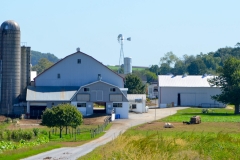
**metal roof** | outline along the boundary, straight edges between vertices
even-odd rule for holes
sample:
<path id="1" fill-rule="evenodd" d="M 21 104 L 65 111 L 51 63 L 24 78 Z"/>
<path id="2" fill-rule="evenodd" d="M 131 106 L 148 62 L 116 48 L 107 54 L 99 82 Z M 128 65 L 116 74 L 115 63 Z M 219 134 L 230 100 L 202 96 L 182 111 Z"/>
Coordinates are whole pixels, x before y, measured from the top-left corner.
<path id="1" fill-rule="evenodd" d="M 130 100 L 141 99 L 146 100 L 146 94 L 127 94 L 127 98 L 130 102 Z"/>
<path id="2" fill-rule="evenodd" d="M 38 87 L 32 86 L 28 86 L 27 91 L 27 96 L 26 100 L 29 101 L 70 101 L 70 100 L 77 91 L 78 91 L 79 87 L 58 87 L 40 86 L 36 86 Z"/>
<path id="3" fill-rule="evenodd" d="M 8 20 L 4 22 L 3 22 L 0 28 L 2 30 L 18 30 L 19 32 L 20 28 L 19 25 L 17 25 L 19 24 L 12 20 Z"/>
<path id="4" fill-rule="evenodd" d="M 159 75 L 158 77 L 158 81 L 159 87 L 211 87 L 207 80 L 210 78 L 212 78 L 215 76 L 211 76 L 193 75 L 189 75 L 185 76 L 179 75 L 176 76 L 172 75 Z"/>

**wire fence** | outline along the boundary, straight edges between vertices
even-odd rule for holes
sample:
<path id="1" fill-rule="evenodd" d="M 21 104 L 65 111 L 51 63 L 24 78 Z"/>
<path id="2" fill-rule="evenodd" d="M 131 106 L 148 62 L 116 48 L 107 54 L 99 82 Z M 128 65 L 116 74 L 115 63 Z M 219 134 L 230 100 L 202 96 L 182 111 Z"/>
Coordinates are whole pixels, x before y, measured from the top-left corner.
<path id="1" fill-rule="evenodd" d="M 109 116 L 104 119 L 104 123 L 102 125 L 98 125 L 98 127 L 94 129 L 92 129 L 90 130 L 91 136 L 91 138 L 93 138 L 104 131 L 105 131 L 105 129 L 108 125 L 110 123 L 111 117 Z"/>

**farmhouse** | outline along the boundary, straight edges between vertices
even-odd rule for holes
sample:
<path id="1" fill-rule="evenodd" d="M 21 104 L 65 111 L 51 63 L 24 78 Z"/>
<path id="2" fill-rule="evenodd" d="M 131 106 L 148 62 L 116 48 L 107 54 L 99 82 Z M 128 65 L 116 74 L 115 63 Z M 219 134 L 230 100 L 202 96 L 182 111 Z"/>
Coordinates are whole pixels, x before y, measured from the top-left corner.
<path id="1" fill-rule="evenodd" d="M 176 75 L 178 76 L 170 75 L 159 75 L 158 78 L 159 103 L 159 107 L 162 108 L 172 106 L 188 106 L 209 107 L 223 107 L 226 105 L 221 103 L 220 103 L 211 99 L 211 96 L 221 93 L 221 92 L 220 88 L 216 87 L 211 87 L 207 80 L 208 78 L 212 78 L 212 76 L 204 75 L 182 75 L 184 76 Z"/>
<path id="2" fill-rule="evenodd" d="M 128 118 L 129 105 L 127 98 L 127 88 L 124 88 L 124 81 L 122 77 L 92 57 L 80 51 L 79 47 L 76 52 L 62 59 L 51 67 L 40 74 L 35 78 L 32 86 L 28 86 L 27 91 L 27 113 L 32 117 L 39 117 L 42 113 L 42 111 L 53 106 L 64 103 L 70 103 L 76 106 L 80 112 L 84 115 L 90 115 L 94 113 L 102 113 L 111 114 L 114 109 L 116 114 L 119 114 L 121 118 Z"/>

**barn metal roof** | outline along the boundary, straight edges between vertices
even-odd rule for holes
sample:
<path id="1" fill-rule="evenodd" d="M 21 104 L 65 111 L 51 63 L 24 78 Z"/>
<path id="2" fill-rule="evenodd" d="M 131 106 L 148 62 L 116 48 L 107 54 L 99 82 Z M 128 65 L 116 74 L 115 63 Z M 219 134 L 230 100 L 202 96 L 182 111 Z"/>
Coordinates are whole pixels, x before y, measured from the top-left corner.
<path id="1" fill-rule="evenodd" d="M 58 87 L 40 86 L 28 86 L 27 91 L 27 96 L 26 100 L 29 101 L 70 101 L 70 100 L 73 96 L 78 90 L 81 87 Z"/>
<path id="2" fill-rule="evenodd" d="M 183 76 L 181 75 L 173 76 L 175 75 L 159 75 L 158 77 L 158 81 L 159 87 L 211 87 L 207 80 L 210 78 L 213 78 L 214 76 L 190 75 Z"/>

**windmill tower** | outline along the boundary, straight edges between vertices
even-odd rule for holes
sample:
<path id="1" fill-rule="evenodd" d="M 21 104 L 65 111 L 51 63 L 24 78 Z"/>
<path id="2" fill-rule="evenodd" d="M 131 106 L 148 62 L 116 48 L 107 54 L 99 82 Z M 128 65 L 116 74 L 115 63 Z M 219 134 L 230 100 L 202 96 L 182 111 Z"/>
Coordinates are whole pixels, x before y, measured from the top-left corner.
<path id="1" fill-rule="evenodd" d="M 123 62 L 124 64 L 124 54 L 123 45 L 123 41 L 126 40 L 131 41 L 131 37 L 129 37 L 126 39 L 125 40 L 122 34 L 119 34 L 117 40 L 118 38 L 118 42 L 119 42 L 121 46 L 120 51 L 119 66 L 118 72 L 119 74 L 121 69 Z"/>

